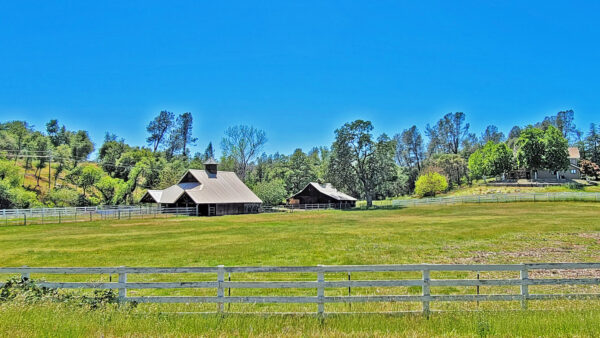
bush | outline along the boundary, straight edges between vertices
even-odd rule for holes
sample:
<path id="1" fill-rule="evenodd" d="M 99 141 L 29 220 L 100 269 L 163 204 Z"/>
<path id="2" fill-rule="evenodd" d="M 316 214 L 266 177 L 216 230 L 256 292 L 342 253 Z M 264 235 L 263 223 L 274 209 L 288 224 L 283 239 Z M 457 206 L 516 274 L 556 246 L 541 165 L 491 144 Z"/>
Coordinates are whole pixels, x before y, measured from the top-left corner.
<path id="1" fill-rule="evenodd" d="M 56 189 L 49 191 L 45 197 L 45 201 L 47 205 L 54 207 L 65 207 L 74 206 L 78 205 L 79 199 L 80 194 L 76 190 L 67 188 L 59 188 L 61 189 Z"/>
<path id="2" fill-rule="evenodd" d="M 415 184 L 415 194 L 421 197 L 428 196 L 434 196 L 438 193 L 445 191 L 448 187 L 448 183 L 446 178 L 442 175 L 436 172 L 429 172 L 419 176 Z"/>
<path id="3" fill-rule="evenodd" d="M 77 296 L 72 294 L 65 293 L 61 293 L 56 289 L 52 289 L 40 286 L 36 281 L 27 278 L 23 279 L 19 278 L 12 278 L 5 282 L 0 289 L 0 302 L 21 301 L 27 303 L 34 303 L 44 301 L 61 302 L 73 304 L 81 306 L 86 306 L 92 309 L 98 309 L 107 304 L 113 304 L 118 302 L 118 295 L 113 289 L 105 290 L 94 290 L 92 296 L 84 295 Z"/>
<path id="4" fill-rule="evenodd" d="M 30 191 L 28 191 L 21 187 L 11 187 L 5 180 L 0 180 L 0 209 L 15 208 L 29 208 L 42 205 L 37 199 L 37 193 Z"/>

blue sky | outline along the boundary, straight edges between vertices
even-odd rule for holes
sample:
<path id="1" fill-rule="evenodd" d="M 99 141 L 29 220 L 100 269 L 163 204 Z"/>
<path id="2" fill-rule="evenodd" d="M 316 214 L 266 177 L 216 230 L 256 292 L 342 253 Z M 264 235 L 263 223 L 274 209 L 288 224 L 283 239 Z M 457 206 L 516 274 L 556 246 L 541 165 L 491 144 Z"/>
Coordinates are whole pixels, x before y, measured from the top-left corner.
<path id="1" fill-rule="evenodd" d="M 131 144 L 144 145 L 146 124 L 163 108 L 177 113 L 192 112 L 195 119 L 194 132 L 200 140 L 194 150 L 202 151 L 210 140 L 218 144 L 226 127 L 237 124 L 251 124 L 266 131 L 269 141 L 264 151 L 289 153 L 299 146 L 306 150 L 314 146 L 331 144 L 335 127 L 357 118 L 373 120 L 377 133 L 385 132 L 391 135 L 415 124 L 423 131 L 427 123 L 433 123 L 447 112 L 463 111 L 478 135 L 487 124 L 495 124 L 506 133 L 512 126 L 532 123 L 560 110 L 574 109 L 578 126 L 586 131 L 590 122 L 599 122 L 600 28 L 598 2 L 513 1 L 410 1 L 271 1 L 160 2 L 146 1 L 44 2 L 0 1 L 0 120 L 24 119 L 41 128 L 50 118 L 57 118 L 70 129 L 88 129 L 98 147 L 106 131 L 114 132 Z"/>

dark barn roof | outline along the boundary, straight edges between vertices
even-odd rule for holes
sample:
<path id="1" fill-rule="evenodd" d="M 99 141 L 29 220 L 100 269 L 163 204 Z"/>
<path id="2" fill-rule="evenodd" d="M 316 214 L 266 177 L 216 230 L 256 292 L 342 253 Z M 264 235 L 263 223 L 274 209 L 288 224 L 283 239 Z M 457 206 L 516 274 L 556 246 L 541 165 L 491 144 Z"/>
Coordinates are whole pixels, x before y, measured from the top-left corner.
<path id="1" fill-rule="evenodd" d="M 339 191 L 330 183 L 320 184 L 315 182 L 311 182 L 299 192 L 290 198 L 296 198 L 304 193 L 309 187 L 313 187 L 315 189 L 320 193 L 332 199 L 339 201 L 356 201 L 357 199 L 351 196 Z"/>

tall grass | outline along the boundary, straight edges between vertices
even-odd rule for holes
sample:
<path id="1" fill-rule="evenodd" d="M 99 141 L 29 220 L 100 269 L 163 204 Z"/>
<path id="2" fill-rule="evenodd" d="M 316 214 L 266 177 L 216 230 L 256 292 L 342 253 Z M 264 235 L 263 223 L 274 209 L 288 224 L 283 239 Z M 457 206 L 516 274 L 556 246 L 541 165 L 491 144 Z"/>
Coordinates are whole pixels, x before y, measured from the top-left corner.
<path id="1" fill-rule="evenodd" d="M 315 316 L 282 315 L 272 316 L 246 315 L 220 315 L 163 313 L 146 309 L 142 312 L 111 306 L 94 311 L 62 304 L 46 303 L 31 305 L 11 304 L 0 304 L 0 334 L 7 337 L 133 336 L 196 336 L 200 335 L 217 336 L 338 336 L 343 335 L 366 336 L 465 336 L 474 337 L 497 336 L 529 336 L 534 337 L 585 336 L 594 337 L 600 335 L 600 308 L 582 310 L 575 308 L 551 311 L 500 311 L 434 313 L 428 319 L 421 315 L 411 314 L 397 315 L 375 314 L 340 315 L 327 316 L 322 320 Z"/>

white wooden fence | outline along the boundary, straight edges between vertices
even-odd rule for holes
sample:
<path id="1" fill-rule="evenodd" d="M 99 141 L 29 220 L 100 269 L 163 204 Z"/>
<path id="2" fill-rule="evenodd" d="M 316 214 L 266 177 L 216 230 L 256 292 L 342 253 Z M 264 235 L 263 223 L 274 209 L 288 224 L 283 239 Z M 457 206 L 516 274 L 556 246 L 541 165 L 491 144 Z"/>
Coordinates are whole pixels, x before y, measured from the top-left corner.
<path id="1" fill-rule="evenodd" d="M 0 225 L 23 225 L 72 222 L 119 219 L 146 218 L 195 215 L 196 207 L 190 207 L 168 208 L 151 205 L 139 206 L 105 206 L 83 207 L 45 208 L 17 209 L 0 209 Z"/>
<path id="2" fill-rule="evenodd" d="M 0 274 L 20 274 L 23 279 L 32 278 L 32 274 L 46 275 L 53 274 L 118 274 L 118 282 L 39 282 L 41 286 L 60 289 L 117 289 L 120 302 L 153 303 L 216 303 L 218 312 L 224 312 L 224 304 L 233 303 L 309 303 L 317 305 L 317 313 L 321 315 L 325 313 L 325 304 L 334 303 L 397 302 L 418 302 L 422 304 L 422 313 L 429 314 L 431 302 L 521 301 L 521 308 L 526 309 L 528 300 L 585 299 L 600 299 L 600 293 L 571 293 L 567 292 L 536 294 L 529 292 L 529 286 L 551 285 L 558 286 L 585 285 L 600 285 L 600 278 L 529 278 L 529 271 L 551 270 L 556 277 L 561 275 L 556 272 L 566 270 L 572 272 L 594 271 L 593 276 L 600 272 L 600 263 L 534 263 L 528 264 L 457 265 L 449 264 L 385 265 L 363 265 L 268 267 L 227 267 L 222 265 L 214 267 L 10 267 L 0 268 Z M 316 274 L 316 281 L 225 281 L 225 273 L 231 274 L 300 273 Z M 216 281 L 183 282 L 128 282 L 128 276 L 146 274 L 216 274 Z M 310 296 L 226 296 L 224 290 L 237 288 L 250 289 L 314 289 L 317 294 Z M 131 297 L 126 294 L 131 289 L 180 289 L 182 288 L 205 289 L 215 289 L 215 296 L 149 296 Z M 459 272 L 487 272 L 519 272 L 519 278 L 479 279 L 432 279 L 430 273 L 445 272 Z M 351 288 L 412 287 L 421 287 L 421 295 L 400 294 L 396 295 L 350 295 Z M 351 280 L 351 273 L 359 273 L 405 272 L 420 272 L 421 279 Z M 433 294 L 430 288 L 439 286 L 454 287 L 477 287 L 477 294 Z M 518 286 L 520 292 L 512 294 L 479 294 L 479 286 Z M 327 296 L 325 291 L 332 288 L 348 288 L 348 296 Z M 326 280 L 326 274 L 335 275 L 341 273 L 348 273 L 348 280 L 335 279 Z"/>
<path id="3" fill-rule="evenodd" d="M 313 204 L 296 204 L 274 205 L 265 205 L 261 206 L 260 211 L 265 213 L 284 212 L 292 212 L 295 210 L 320 210 L 353 208 L 344 204 L 334 203 L 315 203 Z"/>
<path id="4" fill-rule="evenodd" d="M 600 202 L 600 193 L 588 192 L 548 192 L 546 193 L 521 193 L 501 194 L 503 193 L 480 195 L 474 195 L 456 196 L 432 198 L 415 199 L 393 200 L 388 203 L 380 203 L 380 207 L 390 206 L 393 207 L 406 207 L 422 205 L 445 205 L 467 203 L 495 203 L 518 202 L 538 202 L 571 201 L 577 201 Z"/>

